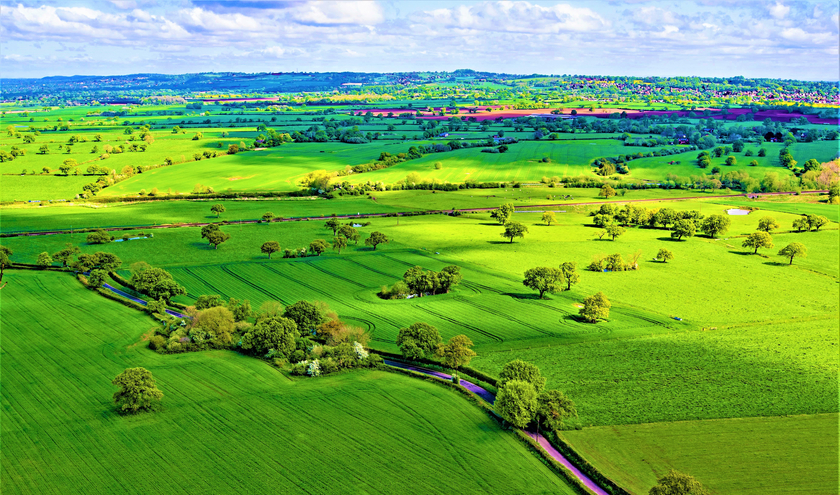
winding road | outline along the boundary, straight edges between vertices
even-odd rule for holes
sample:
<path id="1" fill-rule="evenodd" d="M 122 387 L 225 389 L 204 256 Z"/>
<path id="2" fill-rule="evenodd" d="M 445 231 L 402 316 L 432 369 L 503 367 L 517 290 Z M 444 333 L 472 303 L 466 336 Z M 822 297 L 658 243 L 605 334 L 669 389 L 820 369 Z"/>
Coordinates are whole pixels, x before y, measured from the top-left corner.
<path id="1" fill-rule="evenodd" d="M 541 447 L 554 459 L 565 467 L 592 492 L 598 495 L 610 495 L 604 490 L 576 467 L 564 456 L 551 445 L 547 438 L 540 433 L 525 430 L 525 433 L 538 442 Z M 389 366 L 412 371 L 436 377 L 444 380 L 451 381 L 452 377 L 451 375 L 423 367 L 386 359 L 385 358 L 384 363 Z M 493 404 L 495 400 L 495 395 L 483 388 L 462 378 L 460 381 L 460 385 L 472 392 L 490 404 Z"/>

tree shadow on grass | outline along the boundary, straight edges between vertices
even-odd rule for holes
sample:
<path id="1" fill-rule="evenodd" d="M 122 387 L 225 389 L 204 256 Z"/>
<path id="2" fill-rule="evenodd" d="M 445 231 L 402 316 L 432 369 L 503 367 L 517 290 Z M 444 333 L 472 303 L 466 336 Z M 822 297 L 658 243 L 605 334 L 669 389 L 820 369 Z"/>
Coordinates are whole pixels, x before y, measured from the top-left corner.
<path id="1" fill-rule="evenodd" d="M 511 243 L 508 241 L 489 241 L 488 239 L 487 243 L 494 244 L 499 244 L 508 245 L 512 244 L 514 245 L 518 243 Z"/>
<path id="2" fill-rule="evenodd" d="M 517 299 L 528 300 L 541 300 L 538 293 L 503 293 L 500 295 L 512 297 Z M 544 298 L 543 300 L 548 300 L 550 299 Z"/>
<path id="3" fill-rule="evenodd" d="M 762 255 L 759 253 L 757 254 L 752 252 L 746 251 L 741 251 L 729 250 L 730 253 L 738 255 L 747 256 L 754 256 L 758 257 Z"/>
<path id="4" fill-rule="evenodd" d="M 791 266 L 788 262 L 768 261 L 763 263 L 763 264 L 771 266 L 782 266 L 784 267 Z"/>
<path id="5" fill-rule="evenodd" d="M 491 226 L 502 227 L 504 226 L 495 222 L 481 222 L 483 223 L 479 223 L 479 225 L 487 226 Z"/>
<path id="6" fill-rule="evenodd" d="M 681 242 L 686 242 L 689 240 L 686 238 L 678 239 L 668 236 L 670 237 L 659 237 L 656 239 L 660 241 Z"/>

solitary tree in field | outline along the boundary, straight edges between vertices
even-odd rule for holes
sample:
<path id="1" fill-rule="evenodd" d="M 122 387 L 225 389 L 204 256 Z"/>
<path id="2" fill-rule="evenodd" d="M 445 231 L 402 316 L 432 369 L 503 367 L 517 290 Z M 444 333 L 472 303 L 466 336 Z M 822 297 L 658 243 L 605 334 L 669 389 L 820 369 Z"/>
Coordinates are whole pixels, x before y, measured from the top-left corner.
<path id="1" fill-rule="evenodd" d="M 261 252 L 268 255 L 270 260 L 272 253 L 280 251 L 281 247 L 278 241 L 266 241 L 261 247 Z"/>
<path id="2" fill-rule="evenodd" d="M 771 236 L 766 232 L 759 231 L 750 234 L 742 243 L 742 247 L 753 248 L 756 255 L 759 248 L 772 248 L 774 247 Z"/>
<path id="3" fill-rule="evenodd" d="M 580 277 L 576 270 L 576 262 L 563 262 L 559 267 L 562 272 L 566 282 L 566 290 L 570 290 L 572 285 L 579 283 Z"/>
<path id="4" fill-rule="evenodd" d="M 436 355 L 442 358 L 447 367 L 458 368 L 462 366 L 468 365 L 470 360 L 477 355 L 471 348 L 474 344 L 466 335 L 458 335 L 450 338 L 447 344 L 438 344 L 436 351 Z"/>
<path id="5" fill-rule="evenodd" d="M 611 224 L 605 228 L 606 233 L 611 236 L 613 242 L 617 237 L 622 235 L 627 231 L 622 227 L 615 224 Z"/>
<path id="6" fill-rule="evenodd" d="M 140 411 L 149 411 L 154 409 L 163 397 L 162 393 L 157 387 L 151 372 L 144 368 L 140 367 L 127 369 L 116 377 L 112 382 L 112 384 L 120 387 L 120 390 L 113 395 L 113 400 L 118 406 L 120 411 L 126 413 L 134 413 Z"/>
<path id="7" fill-rule="evenodd" d="M 219 218 L 221 214 L 225 212 L 226 210 L 225 206 L 222 204 L 216 204 L 211 207 L 211 212 L 217 215 L 217 218 Z"/>
<path id="8" fill-rule="evenodd" d="M 674 259 L 674 257 L 673 253 L 668 250 L 664 248 L 661 248 L 658 252 L 655 258 L 661 262 L 666 263 L 669 261 Z"/>
<path id="9" fill-rule="evenodd" d="M 218 229 L 209 233 L 207 237 L 209 244 L 213 245 L 216 250 L 219 245 L 225 242 L 231 238 L 230 234 L 225 233 L 219 229 Z"/>
<path id="10" fill-rule="evenodd" d="M 335 236 L 338 230 L 341 226 L 341 224 L 339 220 L 335 218 L 330 218 L 332 219 L 327 220 L 325 224 L 325 227 L 332 230 L 334 235 Z"/>
<path id="11" fill-rule="evenodd" d="M 514 238 L 524 238 L 525 233 L 528 233 L 528 228 L 523 224 L 517 221 L 510 221 L 505 224 L 505 231 L 499 235 L 510 240 L 510 243 L 513 243 Z"/>
<path id="12" fill-rule="evenodd" d="M 342 249 L 347 247 L 347 238 L 339 235 L 334 238 L 332 245 L 333 249 L 337 250 L 339 255 Z"/>
<path id="13" fill-rule="evenodd" d="M 525 271 L 524 276 L 523 285 L 531 289 L 539 292 L 539 298 L 543 300 L 545 292 L 552 293 L 557 293 L 563 291 L 566 283 L 564 278 L 563 271 L 557 268 L 545 267 L 537 267 Z"/>
<path id="14" fill-rule="evenodd" d="M 365 241 L 365 245 L 372 246 L 375 251 L 379 244 L 385 243 L 389 243 L 390 241 L 385 234 L 381 233 L 382 232 L 374 231 Z"/>
<path id="15" fill-rule="evenodd" d="M 271 222 L 271 220 L 276 216 L 271 212 L 267 212 L 261 217 L 261 221 L 266 223 Z"/>
<path id="16" fill-rule="evenodd" d="M 325 252 L 328 247 L 328 245 L 326 241 L 322 239 L 316 239 L 310 243 L 309 247 L 309 251 L 317 253 L 317 256 L 319 256 L 324 252 Z"/>
<path id="17" fill-rule="evenodd" d="M 611 304 L 604 294 L 600 292 L 592 296 L 588 297 L 584 300 L 584 307 L 579 310 L 580 314 L 587 322 L 594 323 L 601 319 L 608 320 Z"/>
<path id="18" fill-rule="evenodd" d="M 794 242 L 790 243 L 779 251 L 778 254 L 789 258 L 789 265 L 793 265 L 792 264 L 794 257 L 807 257 L 807 249 L 802 243 Z"/>
<path id="19" fill-rule="evenodd" d="M 514 204 L 509 203 L 501 205 L 495 210 L 491 211 L 491 218 L 495 219 L 500 225 L 505 225 L 508 221 L 515 210 Z"/>
<path id="20" fill-rule="evenodd" d="M 671 231 L 670 237 L 679 240 L 683 237 L 693 237 L 696 232 L 696 227 L 694 222 L 688 219 L 680 219 L 675 221 L 672 232 Z"/>
<path id="21" fill-rule="evenodd" d="M 725 164 L 728 166 L 733 166 L 737 164 L 737 159 L 733 156 L 728 156 L 725 161 Z"/>
<path id="22" fill-rule="evenodd" d="M 773 217 L 767 216 L 763 216 L 759 221 L 757 230 L 769 233 L 776 229 L 778 229 L 780 226 Z"/>
<path id="23" fill-rule="evenodd" d="M 657 480 L 657 484 L 649 490 L 649 495 L 709 495 L 709 493 L 694 477 L 672 470 Z"/>
<path id="24" fill-rule="evenodd" d="M 614 197 L 616 194 L 616 192 L 614 188 L 612 188 L 609 184 L 605 184 L 601 189 L 599 193 L 599 196 L 606 198 Z"/>
<path id="25" fill-rule="evenodd" d="M 547 211 L 543 213 L 542 218 L 542 222 L 549 226 L 553 223 L 556 223 L 555 213 L 552 211 Z"/>
<path id="26" fill-rule="evenodd" d="M 711 237 L 715 238 L 719 235 L 726 233 L 732 221 L 726 216 L 715 214 L 716 215 L 711 215 L 702 222 L 701 226 L 701 230 Z"/>

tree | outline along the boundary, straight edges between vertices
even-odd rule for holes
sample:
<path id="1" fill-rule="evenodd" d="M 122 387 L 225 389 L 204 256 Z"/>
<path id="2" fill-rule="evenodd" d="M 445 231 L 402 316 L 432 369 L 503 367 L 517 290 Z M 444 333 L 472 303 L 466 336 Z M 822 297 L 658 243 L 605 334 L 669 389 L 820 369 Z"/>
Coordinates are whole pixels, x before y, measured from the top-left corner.
<path id="1" fill-rule="evenodd" d="M 584 306 L 579 312 L 586 322 L 595 323 L 601 319 L 608 320 L 611 304 L 604 294 L 601 291 L 596 294 L 585 298 L 584 302 Z"/>
<path id="2" fill-rule="evenodd" d="M 677 215 L 676 211 L 671 208 L 663 208 L 656 212 L 653 218 L 655 223 L 661 224 L 664 228 L 668 228 L 668 224 L 673 223 L 677 219 Z"/>
<path id="3" fill-rule="evenodd" d="M 732 221 L 726 216 L 715 214 L 716 215 L 711 215 L 702 222 L 701 226 L 701 230 L 711 237 L 715 238 L 719 235 L 726 233 Z"/>
<path id="4" fill-rule="evenodd" d="M 461 282 L 462 278 L 459 267 L 455 265 L 450 265 L 443 268 L 438 274 L 439 285 L 441 290 L 445 293 L 449 292 L 451 288 L 457 285 Z"/>
<path id="5" fill-rule="evenodd" d="M 0 281 L 2 281 L 4 269 L 11 266 L 11 258 L 13 254 L 13 251 L 7 247 L 0 245 Z"/>
<path id="6" fill-rule="evenodd" d="M 417 359 L 433 355 L 441 342 L 441 338 L 437 328 L 422 322 L 417 322 L 405 328 L 400 329 L 398 335 L 396 343 L 400 348 L 402 354 L 407 357 L 413 359 Z"/>
<path id="7" fill-rule="evenodd" d="M 112 384 L 121 388 L 113 396 L 114 402 L 122 413 L 134 413 L 140 411 L 150 411 L 155 409 L 164 395 L 157 387 L 151 372 L 144 368 L 138 367 L 127 369 L 114 378 Z"/>
<path id="8" fill-rule="evenodd" d="M 209 240 L 209 235 L 213 232 L 217 231 L 221 228 L 219 224 L 209 224 L 204 226 L 203 226 L 201 230 L 201 237 Z"/>
<path id="9" fill-rule="evenodd" d="M 261 221 L 266 223 L 271 222 L 271 220 L 276 217 L 275 216 L 272 212 L 265 212 L 261 218 Z"/>
<path id="10" fill-rule="evenodd" d="M 798 231 L 796 232 L 801 232 L 804 230 L 811 230 L 806 216 L 803 216 L 793 221 L 792 227 Z"/>
<path id="11" fill-rule="evenodd" d="M 546 380 L 542 375 L 538 367 L 530 363 L 518 359 L 509 362 L 504 365 L 499 376 L 499 386 L 508 381 L 515 380 L 523 381 L 532 385 L 537 393 L 540 393 L 544 388 Z"/>
<path id="12" fill-rule="evenodd" d="M 215 294 L 211 295 L 202 295 L 197 298 L 195 305 L 194 305 L 196 309 L 201 310 L 210 308 L 215 307 L 224 306 L 224 303 L 220 295 Z"/>
<path id="13" fill-rule="evenodd" d="M 750 161 L 749 166 L 755 167 L 759 166 L 759 162 L 756 160 L 754 159 Z"/>
<path id="14" fill-rule="evenodd" d="M 225 233 L 219 229 L 217 229 L 207 234 L 207 239 L 209 244 L 213 245 L 216 250 L 219 245 L 225 242 L 231 238 L 230 234 Z"/>
<path id="15" fill-rule="evenodd" d="M 657 484 L 649 490 L 649 495 L 709 495 L 709 493 L 694 477 L 672 470 L 657 480 Z"/>
<path id="16" fill-rule="evenodd" d="M 505 231 L 499 235 L 510 240 L 510 243 L 513 243 L 514 238 L 524 238 L 525 233 L 528 233 L 528 229 L 525 225 L 520 222 L 516 221 L 510 221 L 505 224 Z"/>
<path id="17" fill-rule="evenodd" d="M 658 252 L 656 256 L 657 260 L 663 263 L 667 263 L 669 261 L 674 259 L 674 254 L 665 248 L 661 248 Z"/>
<path id="18" fill-rule="evenodd" d="M 335 236 L 338 230 L 341 226 L 341 224 L 339 220 L 335 218 L 331 218 L 325 223 L 325 227 L 332 230 L 334 235 Z"/>
<path id="19" fill-rule="evenodd" d="M 729 166 L 733 166 L 737 164 L 737 160 L 736 157 L 732 156 L 728 156 L 725 161 L 725 165 Z"/>
<path id="20" fill-rule="evenodd" d="M 200 329 L 207 333 L 210 339 L 216 343 L 225 346 L 230 345 L 232 340 L 232 334 L 235 330 L 235 319 L 233 314 L 229 308 L 221 305 L 217 305 L 201 310 L 192 321 L 192 327 Z"/>
<path id="21" fill-rule="evenodd" d="M 98 229 L 88 234 L 86 239 L 89 244 L 103 244 L 110 243 L 113 239 L 109 233 L 103 229 Z"/>
<path id="22" fill-rule="evenodd" d="M 806 215 L 807 222 L 809 226 L 809 230 L 812 228 L 817 231 L 822 227 L 828 224 L 829 222 L 828 218 L 824 216 L 812 214 Z"/>
<path id="23" fill-rule="evenodd" d="M 347 242 L 347 238 L 343 236 L 335 236 L 332 245 L 333 249 L 334 249 L 338 250 L 338 254 L 340 254 L 342 249 L 347 247 L 348 243 Z"/>
<path id="24" fill-rule="evenodd" d="M 539 394 L 537 401 L 536 417 L 541 425 L 545 425 L 552 430 L 556 430 L 562 427 L 563 420 L 570 417 L 577 416 L 577 412 L 574 403 L 560 391 L 556 390 L 548 390 Z"/>
<path id="25" fill-rule="evenodd" d="M 616 196 L 616 192 L 614 188 L 612 188 L 609 184 L 605 184 L 601 189 L 598 196 L 609 199 L 608 198 Z"/>
<path id="26" fill-rule="evenodd" d="M 793 265 L 792 264 L 794 257 L 807 257 L 807 249 L 802 243 L 794 242 L 790 243 L 779 251 L 777 255 L 788 257 L 789 259 L 789 265 Z"/>
<path id="27" fill-rule="evenodd" d="M 66 243 L 65 248 L 61 250 L 53 255 L 53 259 L 58 262 L 62 262 L 62 267 L 67 267 L 72 261 L 75 256 L 80 253 L 80 248 L 69 243 Z"/>
<path id="28" fill-rule="evenodd" d="M 443 359 L 445 365 L 454 368 L 459 368 L 462 366 L 468 365 L 470 360 L 477 355 L 471 348 L 474 344 L 466 335 L 458 335 L 451 338 L 446 345 L 440 344 L 436 350 L 436 354 Z"/>
<path id="29" fill-rule="evenodd" d="M 495 210 L 491 211 L 491 218 L 495 219 L 500 225 L 505 225 L 509 220 L 515 209 L 514 205 L 510 203 L 505 204 L 501 205 Z"/>
<path id="30" fill-rule="evenodd" d="M 566 283 L 562 270 L 557 268 L 545 267 L 536 267 L 525 271 L 524 276 L 523 285 L 531 289 L 539 292 L 539 298 L 543 299 L 546 292 L 554 294 L 563 291 Z"/>
<path id="31" fill-rule="evenodd" d="M 688 219 L 679 219 L 674 222 L 673 230 L 670 235 L 672 239 L 674 238 L 680 241 L 682 237 L 693 237 L 696 232 L 696 227 L 694 222 Z"/>
<path id="32" fill-rule="evenodd" d="M 506 421 L 518 428 L 524 428 L 532 421 L 536 412 L 538 405 L 538 396 L 533 386 L 527 382 L 516 380 L 512 380 L 506 382 L 500 386 L 494 405 L 495 411 Z"/>
<path id="33" fill-rule="evenodd" d="M 579 283 L 580 276 L 576 271 L 576 262 L 564 262 L 559 267 L 562 272 L 567 285 L 565 290 L 570 290 L 572 285 Z"/>
<path id="34" fill-rule="evenodd" d="M 769 233 L 775 229 L 779 228 L 780 226 L 773 217 L 767 216 L 763 216 L 759 221 L 757 230 Z"/>
<path id="35" fill-rule="evenodd" d="M 617 237 L 623 235 L 626 231 L 624 228 L 618 225 L 612 224 L 605 228 L 607 234 L 611 236 L 613 242 Z"/>
<path id="36" fill-rule="evenodd" d="M 261 252 L 264 254 L 268 254 L 270 260 L 272 253 L 280 251 L 281 247 L 278 241 L 268 241 L 263 243 L 261 247 Z"/>
<path id="37" fill-rule="evenodd" d="M 221 214 L 225 212 L 226 210 L 225 206 L 222 204 L 216 204 L 211 207 L 211 212 L 217 215 L 217 218 L 219 218 Z"/>
<path id="38" fill-rule="evenodd" d="M 379 244 L 385 243 L 389 243 L 390 241 L 385 234 L 381 233 L 382 232 L 374 231 L 365 241 L 365 245 L 370 246 L 375 250 Z"/>
<path id="39" fill-rule="evenodd" d="M 42 267 L 47 267 L 53 264 L 53 260 L 47 252 L 43 252 L 41 253 L 40 253 L 37 259 L 37 264 Z"/>
<path id="40" fill-rule="evenodd" d="M 316 305 L 307 301 L 299 301 L 285 308 L 282 316 L 295 322 L 302 336 L 309 336 L 319 326 L 323 323 L 326 318 L 325 312 Z"/>
<path id="41" fill-rule="evenodd" d="M 350 225 L 342 225 L 338 230 L 338 234 L 348 239 L 349 240 L 353 240 L 357 243 L 360 238 L 360 236 L 355 228 Z"/>
<path id="42" fill-rule="evenodd" d="M 321 239 L 316 239 L 310 243 L 309 248 L 310 251 L 315 253 L 319 256 L 326 251 L 329 246 L 325 240 Z"/>
<path id="43" fill-rule="evenodd" d="M 40 146 L 39 151 L 40 154 L 49 154 L 50 150 L 49 151 L 49 146 L 46 144 L 44 144 Z"/>
<path id="44" fill-rule="evenodd" d="M 267 355 L 272 349 L 277 357 L 288 358 L 295 349 L 295 340 L 298 335 L 298 328 L 295 322 L 285 317 L 273 316 L 258 319 L 252 330 L 243 335 L 241 346 L 243 350 L 251 351 L 259 355 Z"/>
<path id="45" fill-rule="evenodd" d="M 757 254 L 757 250 L 760 248 L 772 248 L 774 247 L 771 236 L 766 232 L 758 232 L 752 233 L 742 242 L 742 247 L 754 248 L 754 254 Z"/>
<path id="46" fill-rule="evenodd" d="M 541 221 L 547 225 L 549 227 L 552 223 L 556 223 L 555 213 L 552 211 L 547 211 L 543 213 Z"/>
<path id="47" fill-rule="evenodd" d="M 162 299 L 168 303 L 174 296 L 186 294 L 184 287 L 176 283 L 171 274 L 160 268 L 149 268 L 144 270 L 134 272 L 130 280 L 131 285 L 137 290 L 147 295 L 156 300 Z"/>

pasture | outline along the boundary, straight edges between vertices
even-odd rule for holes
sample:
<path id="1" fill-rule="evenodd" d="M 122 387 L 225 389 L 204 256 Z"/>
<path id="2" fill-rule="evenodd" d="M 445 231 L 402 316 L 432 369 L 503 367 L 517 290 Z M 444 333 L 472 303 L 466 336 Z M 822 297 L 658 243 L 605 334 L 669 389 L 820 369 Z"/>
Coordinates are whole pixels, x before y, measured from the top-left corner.
<path id="1" fill-rule="evenodd" d="M 3 448 L 0 456 L 3 494 L 57 491 L 64 493 L 114 492 L 131 493 L 237 493 L 257 491 L 293 491 L 390 493 L 416 491 L 500 491 L 526 493 L 573 493 L 571 489 L 486 414 L 447 389 L 424 381 L 378 371 L 367 371 L 309 380 L 293 380 L 264 362 L 229 351 L 213 351 L 187 355 L 161 356 L 147 349 L 144 336 L 153 323 L 148 317 L 87 291 L 68 274 L 7 272 L 8 286 L 3 290 L 2 421 Z M 164 395 L 161 412 L 122 418 L 113 411 L 111 379 L 126 367 L 142 366 L 152 371 Z"/>

